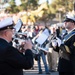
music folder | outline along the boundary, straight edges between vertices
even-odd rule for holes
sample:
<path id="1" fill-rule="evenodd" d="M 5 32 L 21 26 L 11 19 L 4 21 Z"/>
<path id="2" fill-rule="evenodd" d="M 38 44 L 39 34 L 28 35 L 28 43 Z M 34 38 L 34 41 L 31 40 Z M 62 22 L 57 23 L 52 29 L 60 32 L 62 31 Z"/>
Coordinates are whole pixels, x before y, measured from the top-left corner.
<path id="1" fill-rule="evenodd" d="M 48 37 L 49 36 L 43 33 L 35 40 L 38 44 L 42 45 L 44 43 Z"/>

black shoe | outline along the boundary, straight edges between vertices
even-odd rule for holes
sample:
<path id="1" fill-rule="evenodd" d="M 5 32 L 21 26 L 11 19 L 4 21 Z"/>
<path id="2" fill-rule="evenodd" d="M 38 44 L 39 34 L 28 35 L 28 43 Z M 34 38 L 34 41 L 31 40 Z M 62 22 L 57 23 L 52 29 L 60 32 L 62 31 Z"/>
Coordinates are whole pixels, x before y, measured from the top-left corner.
<path id="1" fill-rule="evenodd" d="M 40 74 L 42 74 L 42 72 L 37 73 Z"/>
<path id="2" fill-rule="evenodd" d="M 57 72 L 55 70 L 51 70 L 51 72 Z"/>
<path id="3" fill-rule="evenodd" d="M 50 72 L 49 72 L 45 74 L 50 74 Z"/>

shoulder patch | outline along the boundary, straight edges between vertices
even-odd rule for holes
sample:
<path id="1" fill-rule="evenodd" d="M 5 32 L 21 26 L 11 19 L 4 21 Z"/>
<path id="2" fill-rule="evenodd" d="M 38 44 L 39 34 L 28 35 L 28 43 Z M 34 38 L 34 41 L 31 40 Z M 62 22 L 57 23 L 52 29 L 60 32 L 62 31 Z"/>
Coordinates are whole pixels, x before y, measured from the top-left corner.
<path id="1" fill-rule="evenodd" d="M 73 44 L 75 47 L 75 42 Z"/>

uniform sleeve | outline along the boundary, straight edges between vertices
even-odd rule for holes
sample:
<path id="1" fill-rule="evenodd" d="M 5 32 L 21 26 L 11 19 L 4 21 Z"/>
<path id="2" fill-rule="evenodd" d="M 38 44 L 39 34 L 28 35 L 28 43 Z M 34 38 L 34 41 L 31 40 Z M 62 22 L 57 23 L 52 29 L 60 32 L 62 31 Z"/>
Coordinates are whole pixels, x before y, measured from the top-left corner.
<path id="1" fill-rule="evenodd" d="M 21 54 L 18 50 L 11 46 L 9 48 L 8 46 L 5 56 L 5 62 L 14 68 L 25 69 L 30 69 L 33 65 L 33 55 L 31 50 L 26 50 L 25 55 Z"/>
<path id="2" fill-rule="evenodd" d="M 72 64 L 73 68 L 74 71 L 75 69 L 75 35 L 73 35 L 65 44 L 67 45 L 70 51 L 70 60 Z"/>
<path id="3" fill-rule="evenodd" d="M 65 43 L 68 47 L 70 51 L 71 54 L 74 54 L 75 52 L 75 35 L 73 36 Z"/>

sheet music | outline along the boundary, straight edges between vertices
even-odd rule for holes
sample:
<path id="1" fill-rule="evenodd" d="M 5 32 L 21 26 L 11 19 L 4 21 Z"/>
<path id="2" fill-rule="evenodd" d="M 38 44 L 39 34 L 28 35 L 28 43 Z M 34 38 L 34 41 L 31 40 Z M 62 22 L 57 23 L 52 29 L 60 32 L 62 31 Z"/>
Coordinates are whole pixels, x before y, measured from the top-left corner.
<path id="1" fill-rule="evenodd" d="M 18 32 L 22 24 L 20 20 L 19 19 L 17 23 L 14 27 L 16 30 Z"/>
<path id="2" fill-rule="evenodd" d="M 42 33 L 46 34 L 48 37 L 50 35 L 48 29 L 45 29 Z"/>
<path id="3" fill-rule="evenodd" d="M 36 39 L 36 42 L 41 45 L 45 42 L 48 37 L 49 36 L 43 33 Z"/>

